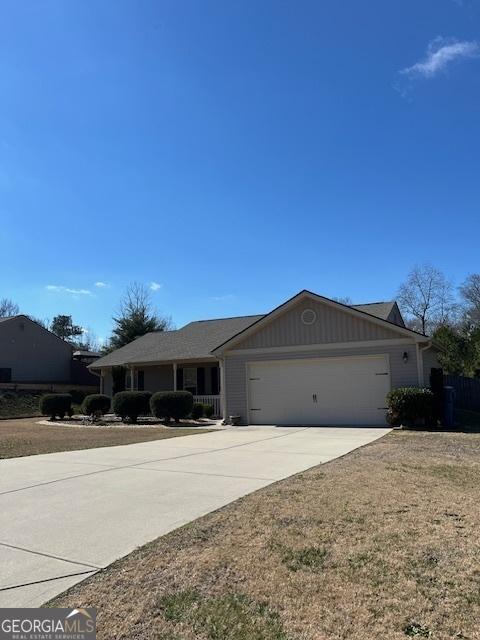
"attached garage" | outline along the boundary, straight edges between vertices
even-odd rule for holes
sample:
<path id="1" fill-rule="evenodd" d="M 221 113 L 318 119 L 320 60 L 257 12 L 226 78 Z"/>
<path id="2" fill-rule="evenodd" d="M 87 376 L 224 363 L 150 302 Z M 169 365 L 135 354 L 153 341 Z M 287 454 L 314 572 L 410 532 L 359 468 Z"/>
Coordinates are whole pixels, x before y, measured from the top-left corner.
<path id="1" fill-rule="evenodd" d="M 390 389 L 390 373 L 388 357 L 384 355 L 376 356 L 328 358 L 253 362 L 247 364 L 249 424 L 310 425 L 385 425 L 385 398 Z"/>

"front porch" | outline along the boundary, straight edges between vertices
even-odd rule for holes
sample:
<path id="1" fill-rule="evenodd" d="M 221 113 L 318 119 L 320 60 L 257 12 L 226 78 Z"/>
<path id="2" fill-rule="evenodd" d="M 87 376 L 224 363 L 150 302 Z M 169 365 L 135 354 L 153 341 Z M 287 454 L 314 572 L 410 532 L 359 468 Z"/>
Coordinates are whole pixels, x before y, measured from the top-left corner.
<path id="1" fill-rule="evenodd" d="M 128 390 L 145 390 L 151 392 L 185 390 L 190 392 L 194 397 L 194 402 L 212 405 L 214 409 L 214 416 L 222 416 L 221 370 L 219 360 L 197 362 L 176 362 L 157 364 L 134 364 L 123 367 L 113 367 L 101 370 L 101 379 L 100 392 L 112 396 L 119 391 Z"/>

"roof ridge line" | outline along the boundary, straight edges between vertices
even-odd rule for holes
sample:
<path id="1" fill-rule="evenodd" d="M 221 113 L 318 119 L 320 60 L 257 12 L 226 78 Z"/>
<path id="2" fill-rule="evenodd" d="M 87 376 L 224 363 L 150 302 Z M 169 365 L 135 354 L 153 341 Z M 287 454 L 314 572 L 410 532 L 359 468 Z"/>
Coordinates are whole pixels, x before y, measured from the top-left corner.
<path id="1" fill-rule="evenodd" d="M 254 317 L 263 316 L 268 315 L 265 313 L 259 313 L 257 314 L 251 314 L 235 316 L 226 317 L 214 318 L 199 320 L 193 320 L 184 325 L 185 327 L 189 325 L 189 324 L 203 322 L 210 322 L 214 321 L 225 320 Z"/>

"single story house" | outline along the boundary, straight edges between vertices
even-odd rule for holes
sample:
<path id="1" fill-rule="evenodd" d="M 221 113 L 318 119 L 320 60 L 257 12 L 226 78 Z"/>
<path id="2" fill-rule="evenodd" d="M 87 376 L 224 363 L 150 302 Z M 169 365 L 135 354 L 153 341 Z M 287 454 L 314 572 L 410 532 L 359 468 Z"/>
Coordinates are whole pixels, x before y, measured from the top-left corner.
<path id="1" fill-rule="evenodd" d="M 122 388 L 156 391 L 184 389 L 191 391 L 197 401 L 213 404 L 217 413 L 227 419 L 233 415 L 240 416 L 242 424 L 361 425 L 385 425 L 385 396 L 394 387 L 428 385 L 431 367 L 438 367 L 435 347 L 429 338 L 407 328 L 395 301 L 350 306 L 304 290 L 266 314 L 191 322 L 179 330 L 150 333 L 94 362 L 90 367 L 101 372 L 101 390 L 110 395 Z"/>
<path id="2" fill-rule="evenodd" d="M 5 388 L 12 387 L 38 389 L 58 386 L 58 390 L 62 390 L 62 385 L 85 386 L 92 390 L 99 386 L 99 377 L 88 369 L 86 364 L 73 359 L 74 350 L 73 346 L 24 314 L 0 318 L 0 384 Z"/>

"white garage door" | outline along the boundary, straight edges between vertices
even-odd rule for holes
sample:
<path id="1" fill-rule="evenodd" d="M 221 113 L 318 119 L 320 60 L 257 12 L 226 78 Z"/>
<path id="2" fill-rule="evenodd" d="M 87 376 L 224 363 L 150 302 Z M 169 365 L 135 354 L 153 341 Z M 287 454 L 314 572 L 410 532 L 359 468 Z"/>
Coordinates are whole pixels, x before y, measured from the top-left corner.
<path id="1" fill-rule="evenodd" d="M 251 424 L 318 425 L 385 425 L 385 397 L 390 389 L 390 379 L 389 362 L 387 356 L 376 356 L 340 358 L 324 358 L 312 360 L 292 360 L 248 363 L 248 386 L 249 418 Z"/>

